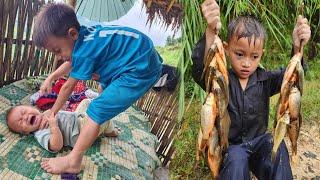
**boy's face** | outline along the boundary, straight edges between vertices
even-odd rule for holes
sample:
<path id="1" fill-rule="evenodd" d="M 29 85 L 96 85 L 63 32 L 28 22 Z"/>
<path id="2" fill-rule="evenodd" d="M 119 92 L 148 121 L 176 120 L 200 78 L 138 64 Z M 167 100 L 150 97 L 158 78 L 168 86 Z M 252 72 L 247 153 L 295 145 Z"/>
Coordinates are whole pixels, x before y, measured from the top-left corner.
<path id="1" fill-rule="evenodd" d="M 243 37 L 239 39 L 237 37 L 233 36 L 229 42 L 225 43 L 225 47 L 226 53 L 229 57 L 231 62 L 231 65 L 234 71 L 240 79 L 248 79 L 250 75 L 254 73 L 258 66 L 262 55 L 264 50 L 263 47 L 263 40 L 262 38 L 244 37 Z M 249 38 L 251 38 L 250 43 L 249 42 Z"/>
<path id="2" fill-rule="evenodd" d="M 8 126 L 13 130 L 19 133 L 28 134 L 30 133 L 38 130 L 42 120 L 42 114 L 35 108 L 31 106 L 23 105 L 19 105 L 21 106 L 16 106 L 11 112 L 8 118 Z"/>
<path id="3" fill-rule="evenodd" d="M 44 47 L 46 49 L 56 55 L 58 58 L 66 61 L 67 60 L 71 60 L 72 53 L 75 41 L 77 40 L 78 36 L 78 32 L 76 29 L 72 28 L 70 28 L 67 35 L 65 37 L 49 36 Z"/>

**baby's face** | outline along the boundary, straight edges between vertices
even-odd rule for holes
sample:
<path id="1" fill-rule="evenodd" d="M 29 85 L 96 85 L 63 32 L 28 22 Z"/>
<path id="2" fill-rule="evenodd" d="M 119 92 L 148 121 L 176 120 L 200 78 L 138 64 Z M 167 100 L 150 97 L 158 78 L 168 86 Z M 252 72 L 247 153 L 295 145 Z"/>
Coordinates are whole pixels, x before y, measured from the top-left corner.
<path id="1" fill-rule="evenodd" d="M 43 117 L 39 110 L 31 106 L 23 105 L 19 105 L 21 106 L 16 106 L 12 111 L 9 117 L 8 118 L 8 126 L 13 130 L 20 133 L 27 134 L 38 130 L 42 120 L 42 116 Z"/>

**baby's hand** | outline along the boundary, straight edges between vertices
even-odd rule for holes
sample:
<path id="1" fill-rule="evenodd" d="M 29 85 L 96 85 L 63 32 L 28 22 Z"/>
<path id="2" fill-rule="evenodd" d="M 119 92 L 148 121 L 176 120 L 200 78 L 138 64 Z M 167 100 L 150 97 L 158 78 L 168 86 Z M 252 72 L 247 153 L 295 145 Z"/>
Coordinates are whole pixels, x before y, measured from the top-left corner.
<path id="1" fill-rule="evenodd" d="M 52 113 L 48 120 L 49 122 L 49 126 L 50 128 L 54 128 L 58 127 L 58 124 L 56 118 L 53 114 L 54 113 Z"/>
<path id="2" fill-rule="evenodd" d="M 219 6 L 216 2 L 215 0 L 205 0 L 202 4 L 201 6 L 202 12 L 208 24 L 208 26 L 212 32 L 215 32 L 220 30 L 221 28 L 220 14 L 220 10 Z"/>
<path id="3" fill-rule="evenodd" d="M 47 78 L 42 84 L 40 88 L 40 94 L 41 96 L 45 94 L 51 93 L 52 91 L 52 82 L 50 78 Z"/>
<path id="4" fill-rule="evenodd" d="M 40 123 L 39 129 L 49 128 L 48 127 L 50 122 L 49 121 L 53 113 L 52 114 L 51 110 L 49 110 L 45 111 L 42 115 L 43 115 L 41 125 Z"/>
<path id="5" fill-rule="evenodd" d="M 303 18 L 300 14 L 297 20 L 297 21 L 297 22 L 294 28 L 292 36 L 293 36 L 293 43 L 295 51 L 295 53 L 300 50 L 301 46 L 304 46 L 309 40 L 311 36 L 311 32 L 310 27 L 306 18 Z"/>

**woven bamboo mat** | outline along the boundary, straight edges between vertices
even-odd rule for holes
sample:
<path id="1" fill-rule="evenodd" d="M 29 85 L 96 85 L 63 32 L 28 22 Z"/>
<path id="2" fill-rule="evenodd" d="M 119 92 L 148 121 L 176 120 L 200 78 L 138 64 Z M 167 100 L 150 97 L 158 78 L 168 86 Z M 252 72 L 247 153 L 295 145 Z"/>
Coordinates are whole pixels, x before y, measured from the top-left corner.
<path id="1" fill-rule="evenodd" d="M 148 121 L 136 107 L 131 107 L 113 119 L 116 127 L 119 132 L 118 138 L 103 137 L 99 137 L 85 155 L 82 164 L 84 168 L 78 176 L 81 179 L 153 179 L 153 170 L 161 164 L 155 152 L 154 148 L 157 142 L 157 138 L 150 133 L 150 126 Z M 8 130 L 5 120 L 5 113 L 10 107 L 20 104 L 28 104 L 29 98 L 31 93 L 25 86 L 25 79 L 1 88 L 0 89 L 0 179 L 61 179 L 60 175 L 55 175 L 49 174 L 43 171 L 40 166 L 41 159 L 44 157 L 52 157 L 66 155 L 71 149 L 66 147 L 57 154 L 52 154 L 45 150 L 40 146 L 32 135 L 25 136 L 12 133 Z"/>

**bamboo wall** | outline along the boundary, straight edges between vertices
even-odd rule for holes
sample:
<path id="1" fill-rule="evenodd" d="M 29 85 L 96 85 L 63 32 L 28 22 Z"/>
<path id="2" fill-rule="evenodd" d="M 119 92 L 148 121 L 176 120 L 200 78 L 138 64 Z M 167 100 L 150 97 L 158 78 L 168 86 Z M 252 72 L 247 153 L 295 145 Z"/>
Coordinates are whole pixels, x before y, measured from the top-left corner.
<path id="1" fill-rule="evenodd" d="M 178 110 L 178 98 L 177 94 L 179 90 L 179 84 L 174 92 L 170 92 L 164 89 L 158 92 L 150 90 L 134 104 L 137 106 L 143 111 L 145 116 L 149 119 L 152 128 L 151 132 L 158 137 L 159 144 L 157 144 L 156 149 L 157 154 L 162 162 L 162 165 L 165 166 L 169 164 L 172 158 L 173 154 L 175 150 L 174 145 L 174 139 L 177 133 L 177 122 L 176 122 Z"/>
<path id="2" fill-rule="evenodd" d="M 54 58 L 52 54 L 44 50 L 36 49 L 32 42 L 32 33 L 33 19 L 42 5 L 44 4 L 44 1 L 34 0 L 0 0 L 0 87 L 10 83 L 24 78 L 27 76 L 31 76 L 43 74 L 50 72 L 52 63 Z"/>

